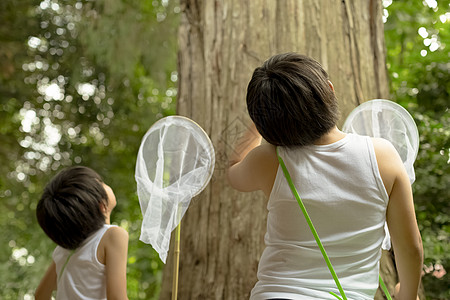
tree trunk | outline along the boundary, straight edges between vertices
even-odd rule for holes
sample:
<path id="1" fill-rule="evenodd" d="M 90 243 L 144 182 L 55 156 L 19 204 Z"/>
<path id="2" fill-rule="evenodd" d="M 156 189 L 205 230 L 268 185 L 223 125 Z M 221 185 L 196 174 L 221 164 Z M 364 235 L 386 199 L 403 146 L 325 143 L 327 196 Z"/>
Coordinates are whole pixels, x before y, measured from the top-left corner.
<path id="1" fill-rule="evenodd" d="M 179 81 L 178 114 L 188 116 L 200 124 L 211 137 L 216 150 L 216 165 L 212 181 L 203 193 L 193 200 L 182 222 L 178 299 L 248 299 L 252 288 L 256 281 L 256 273 L 259 259 L 264 247 L 263 239 L 266 228 L 266 198 L 261 192 L 243 193 L 235 191 L 228 185 L 225 173 L 230 153 L 235 142 L 243 132 L 248 122 L 245 100 L 246 88 L 255 67 L 274 54 L 291 51 L 302 53 L 317 59 L 329 73 L 339 99 L 341 114 L 340 125 L 352 109 L 360 103 L 375 98 L 385 98 L 389 96 L 385 56 L 383 25 L 381 15 L 381 1 L 353 0 L 286 0 L 282 1 L 244 0 L 181 0 L 181 22 L 179 30 Z M 172 258 L 170 257 L 164 273 L 160 299 L 170 299 L 172 286 Z M 386 284 L 392 289 L 397 278 L 390 257 L 382 262 L 382 271 Z"/>

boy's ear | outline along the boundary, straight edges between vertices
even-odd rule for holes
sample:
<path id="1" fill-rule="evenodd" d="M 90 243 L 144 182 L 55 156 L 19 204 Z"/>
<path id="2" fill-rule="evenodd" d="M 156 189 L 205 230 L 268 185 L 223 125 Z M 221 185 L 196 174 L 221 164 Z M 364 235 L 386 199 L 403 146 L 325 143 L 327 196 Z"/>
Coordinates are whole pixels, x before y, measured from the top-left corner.
<path id="1" fill-rule="evenodd" d="M 107 207 L 104 202 L 101 202 L 99 203 L 100 209 L 102 212 L 102 213 L 106 214 L 107 210 Z"/>
<path id="2" fill-rule="evenodd" d="M 331 81 L 329 80 L 328 79 L 328 83 L 333 92 L 335 92 L 334 87 Z"/>

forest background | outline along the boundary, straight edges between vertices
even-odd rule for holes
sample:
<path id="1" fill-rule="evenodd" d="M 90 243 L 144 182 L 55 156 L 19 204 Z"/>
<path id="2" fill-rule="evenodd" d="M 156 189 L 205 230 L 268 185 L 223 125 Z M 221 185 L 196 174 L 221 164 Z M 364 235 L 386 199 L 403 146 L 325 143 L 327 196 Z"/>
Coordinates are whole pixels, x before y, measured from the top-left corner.
<path id="1" fill-rule="evenodd" d="M 177 92 L 177 31 L 181 9 L 177 1 L 103 0 L 96 1 L 20 0 L 2 0 L 0 4 L 0 206 L 2 233 L 0 239 L 0 299 L 32 299 L 33 292 L 50 260 L 54 245 L 39 228 L 35 216 L 35 208 L 45 183 L 61 168 L 76 164 L 87 165 L 98 171 L 115 192 L 119 203 L 112 216 L 113 223 L 123 226 L 130 234 L 128 265 L 128 294 L 130 299 L 157 299 L 161 285 L 163 265 L 152 247 L 139 241 L 141 215 L 134 178 L 134 169 L 138 147 L 145 132 L 157 119 L 175 113 Z M 450 44 L 450 4 L 448 0 L 398 1 L 383 0 L 383 16 L 387 54 L 386 65 L 389 73 L 391 98 L 406 108 L 413 116 L 419 129 L 420 148 L 415 167 L 417 179 L 413 186 L 418 221 L 424 243 L 425 257 L 423 281 L 428 299 L 450 299 L 450 276 L 446 273 L 450 268 L 450 216 L 449 201 L 450 173 L 449 48 Z"/>

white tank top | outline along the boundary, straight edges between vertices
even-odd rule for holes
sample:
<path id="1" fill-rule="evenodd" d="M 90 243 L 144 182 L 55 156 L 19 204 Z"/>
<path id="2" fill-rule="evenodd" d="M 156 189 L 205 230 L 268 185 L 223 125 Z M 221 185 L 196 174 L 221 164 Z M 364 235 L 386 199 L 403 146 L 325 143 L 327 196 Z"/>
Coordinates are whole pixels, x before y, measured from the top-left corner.
<path id="1" fill-rule="evenodd" d="M 348 299 L 373 299 L 378 286 L 379 264 L 382 243 L 385 236 L 384 228 L 388 197 L 379 172 L 371 138 L 348 134 L 342 139 L 330 145 L 314 145 L 298 148 L 279 148 L 279 153 L 285 163 L 297 190 L 308 212 L 331 261 Z M 266 247 L 260 259 L 258 270 L 258 281 L 252 291 L 251 300 L 276 298 L 297 299 L 337 299 L 328 292 L 339 292 L 297 202 L 293 196 L 282 171 L 279 167 L 268 203 L 267 231 L 265 237 Z"/>
<path id="2" fill-rule="evenodd" d="M 107 225 L 106 223 L 103 227 L 86 239 L 81 246 L 74 251 L 71 257 L 67 260 L 72 251 L 58 246 L 55 249 L 53 253 L 53 259 L 56 265 L 57 279 L 57 293 L 56 300 L 73 299 L 90 299 L 88 300 L 106 299 L 106 288 L 105 265 L 99 262 L 97 256 L 97 248 L 105 232 L 115 225 Z M 68 262 L 61 275 L 60 273 L 66 261 Z"/>

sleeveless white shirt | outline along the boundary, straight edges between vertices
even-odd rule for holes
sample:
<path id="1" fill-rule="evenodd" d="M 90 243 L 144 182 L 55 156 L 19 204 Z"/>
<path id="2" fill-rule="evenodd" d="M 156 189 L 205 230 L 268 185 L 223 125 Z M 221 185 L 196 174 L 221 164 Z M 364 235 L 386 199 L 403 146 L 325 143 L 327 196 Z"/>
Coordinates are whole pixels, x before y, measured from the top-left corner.
<path id="1" fill-rule="evenodd" d="M 373 299 L 378 286 L 379 264 L 382 243 L 385 236 L 384 228 L 387 205 L 389 199 L 379 172 L 372 141 L 369 137 L 347 134 L 344 138 L 332 144 L 290 148 L 279 147 L 279 153 L 285 163 L 297 190 L 309 214 L 334 268 L 348 299 Z M 328 292 L 340 294 L 296 200 L 293 196 L 282 171 L 279 167 L 268 203 L 267 231 L 265 237 L 266 247 L 260 259 L 258 270 L 258 281 L 252 291 L 250 299 L 255 300 L 275 298 L 296 299 L 337 299 Z"/>
<path id="2" fill-rule="evenodd" d="M 81 246 L 74 251 L 72 256 L 66 260 L 73 251 L 57 246 L 53 253 L 53 259 L 56 265 L 57 279 L 57 293 L 56 300 L 73 299 L 82 299 L 91 300 L 106 299 L 106 288 L 105 265 L 99 262 L 97 256 L 97 248 L 104 234 L 107 230 L 116 225 L 109 225 L 105 224 L 103 227 L 86 239 Z M 62 269 L 67 260 L 68 262 L 61 275 Z"/>

